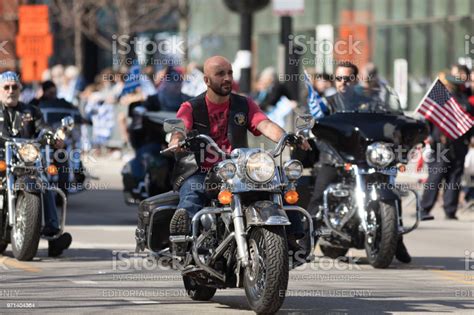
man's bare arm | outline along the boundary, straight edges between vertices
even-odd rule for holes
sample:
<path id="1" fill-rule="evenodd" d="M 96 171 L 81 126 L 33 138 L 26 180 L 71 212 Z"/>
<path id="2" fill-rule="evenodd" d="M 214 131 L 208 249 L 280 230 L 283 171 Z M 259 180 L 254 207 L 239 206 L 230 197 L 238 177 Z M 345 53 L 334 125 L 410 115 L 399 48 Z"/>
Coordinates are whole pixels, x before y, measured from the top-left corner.
<path id="1" fill-rule="evenodd" d="M 274 142 L 278 142 L 285 133 L 286 133 L 280 126 L 268 119 L 261 121 L 257 126 L 257 130 L 261 132 L 264 136 L 268 138 Z"/>
<path id="2" fill-rule="evenodd" d="M 279 125 L 268 119 L 264 120 L 258 124 L 257 129 L 259 131 L 266 137 L 275 142 L 278 142 L 286 133 Z M 306 139 L 303 139 L 301 144 L 298 146 L 302 149 L 306 151 L 307 150 L 311 150 L 311 146 L 309 144 Z"/>

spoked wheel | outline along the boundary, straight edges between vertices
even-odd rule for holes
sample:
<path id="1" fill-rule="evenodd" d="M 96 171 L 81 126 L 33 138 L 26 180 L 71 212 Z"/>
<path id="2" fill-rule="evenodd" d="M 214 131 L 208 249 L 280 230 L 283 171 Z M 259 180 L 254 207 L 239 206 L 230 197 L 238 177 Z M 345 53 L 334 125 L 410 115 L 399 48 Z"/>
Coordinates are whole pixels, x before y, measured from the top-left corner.
<path id="1" fill-rule="evenodd" d="M 379 201 L 378 206 L 371 207 L 368 212 L 367 224 L 368 232 L 365 241 L 365 247 L 368 260 L 371 265 L 376 268 L 387 268 L 391 263 L 396 251 L 398 239 L 398 232 L 397 211 L 395 205 Z"/>
<path id="2" fill-rule="evenodd" d="M 22 191 L 18 193 L 16 205 L 16 211 L 14 225 L 11 231 L 11 237 L 12 251 L 15 258 L 21 261 L 27 261 L 32 259 L 36 254 L 40 237 L 41 217 L 41 199 L 39 195 L 32 194 L 27 192 Z"/>
<path id="3" fill-rule="evenodd" d="M 245 269 L 243 282 L 248 302 L 252 309 L 257 313 L 267 313 L 272 314 L 279 310 L 284 300 L 288 283 L 289 271 L 287 242 L 284 227 L 276 226 L 278 227 L 256 227 L 250 233 L 248 241 L 250 266 Z"/>
<path id="4" fill-rule="evenodd" d="M 207 301 L 211 299 L 215 294 L 216 290 L 216 288 L 208 287 L 197 284 L 191 277 L 187 276 L 183 276 L 183 280 L 185 288 L 190 298 L 194 300 L 201 301 Z"/>

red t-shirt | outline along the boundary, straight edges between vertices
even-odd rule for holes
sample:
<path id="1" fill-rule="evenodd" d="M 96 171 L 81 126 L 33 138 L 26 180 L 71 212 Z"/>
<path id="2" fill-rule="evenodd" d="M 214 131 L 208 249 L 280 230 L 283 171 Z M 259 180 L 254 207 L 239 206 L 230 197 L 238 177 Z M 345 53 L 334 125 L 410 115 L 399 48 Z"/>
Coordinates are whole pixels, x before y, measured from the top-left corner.
<path id="1" fill-rule="evenodd" d="M 209 116 L 210 130 L 210 136 L 225 153 L 230 153 L 233 149 L 227 136 L 229 112 L 229 101 L 219 104 L 213 103 L 206 97 L 205 99 Z M 255 102 L 249 98 L 247 98 L 248 106 L 248 119 L 249 121 L 247 127 L 249 131 L 256 136 L 262 135 L 257 129 L 258 124 L 268 118 L 261 110 Z M 192 130 L 193 124 L 192 107 L 189 102 L 184 102 L 179 109 L 176 116 L 184 121 L 185 126 L 188 131 Z M 209 168 L 219 161 L 222 160 L 211 153 L 206 155 L 205 162 L 201 161 L 202 167 L 205 168 Z"/>

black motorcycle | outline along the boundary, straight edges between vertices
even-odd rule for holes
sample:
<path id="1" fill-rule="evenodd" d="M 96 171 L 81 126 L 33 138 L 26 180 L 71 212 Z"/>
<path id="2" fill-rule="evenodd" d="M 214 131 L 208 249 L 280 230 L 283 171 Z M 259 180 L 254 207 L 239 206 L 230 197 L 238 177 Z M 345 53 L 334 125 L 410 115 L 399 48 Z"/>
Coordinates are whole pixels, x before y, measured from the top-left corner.
<path id="1" fill-rule="evenodd" d="M 81 125 L 84 121 L 78 109 L 67 107 L 54 106 L 55 102 L 50 104 L 41 104 L 40 108 L 47 123 L 54 128 L 60 125 L 63 118 L 68 116 L 73 118 L 75 127 L 71 130 L 70 135 L 65 141 L 65 148 L 57 150 L 48 145 L 44 146 L 42 149 L 46 168 L 49 168 L 48 179 L 50 183 L 59 187 L 66 195 L 78 193 L 85 190 L 90 180 L 94 179 L 87 171 L 84 166 L 81 155 Z"/>
<path id="2" fill-rule="evenodd" d="M 166 192 L 172 189 L 171 182 L 171 173 L 174 163 L 174 159 L 163 155 L 159 152 L 166 143 L 166 134 L 163 129 L 164 120 L 176 117 L 176 112 L 158 112 L 148 111 L 138 103 L 136 107 L 132 104 L 129 110 L 129 115 L 132 119 L 128 132 L 131 144 L 135 151 L 135 157 L 124 165 L 121 172 L 124 189 L 124 199 L 126 204 L 131 205 L 137 205 L 143 200 L 151 196 Z"/>
<path id="3" fill-rule="evenodd" d="M 394 109 L 380 100 L 372 98 L 366 102 L 357 105 L 356 109 L 339 112 L 319 119 L 312 128 L 319 150 L 330 155 L 338 175 L 338 180 L 326 187 L 323 197 L 323 202 L 316 211 L 314 219 L 316 237 L 319 241 L 320 247 L 324 255 L 333 258 L 344 256 L 350 248 L 365 249 L 370 263 L 374 268 L 385 268 L 390 265 L 395 254 L 399 237 L 416 229 L 421 219 L 417 191 L 400 188 L 395 182 L 398 171 L 405 171 L 410 150 L 423 142 L 427 135 L 427 131 L 425 123 L 406 116 L 400 111 Z M 416 221 L 411 227 L 405 228 L 402 221 L 402 200 L 406 197 L 416 201 Z M 304 179 L 308 185 L 298 187 L 302 190 L 309 190 L 315 178 Z M 309 196 L 310 192 L 306 191 L 301 193 Z"/>
<path id="4" fill-rule="evenodd" d="M 290 225 L 286 211 L 296 211 L 308 221 L 312 219 L 307 211 L 294 205 L 297 201 L 296 182 L 302 174 L 303 168 L 298 160 L 290 160 L 283 164 L 281 158 L 279 168 L 273 159 L 281 156 L 285 146 L 299 144 L 302 138 L 294 134 L 288 134 L 282 138 L 273 151 L 267 152 L 261 149 L 251 148 L 234 149 L 230 155 L 224 153 L 211 138 L 205 135 L 191 133 L 181 142 L 181 147 L 194 147 L 199 143 L 206 143 L 221 156 L 226 157 L 215 168 L 208 173 L 205 183 L 206 190 L 212 201 L 192 217 L 192 236 L 169 236 L 170 221 L 179 202 L 179 194 L 175 192 L 164 193 L 142 201 L 139 207 L 139 220 L 136 232 L 137 252 L 148 248 L 159 261 L 165 262 L 182 273 L 185 288 L 192 300 L 210 300 L 218 289 L 244 287 L 249 306 L 257 313 L 274 313 L 281 307 L 285 297 L 289 274 L 289 254 L 285 226 Z M 184 123 L 176 119 L 164 125 L 167 131 L 184 131 Z M 300 259 L 311 259 L 310 254 L 313 247 L 313 237 L 308 237 L 307 252 L 300 254 Z M 299 128 L 311 128 L 311 117 L 301 117 Z M 312 228 L 310 224 L 305 234 L 312 235 Z"/>
<path id="5" fill-rule="evenodd" d="M 74 123 L 72 117 L 65 117 L 62 121 L 62 125 L 53 133 L 43 130 L 36 139 L 10 138 L 1 137 L 5 147 L 0 148 L 0 172 L 1 176 L 0 195 L 0 254 L 4 252 L 10 242 L 14 257 L 19 260 L 25 261 L 33 259 L 37 252 L 43 218 L 42 197 L 43 190 L 51 190 L 57 193 L 62 199 L 62 210 L 59 233 L 51 237 L 43 237 L 48 240 L 54 240 L 60 236 L 64 228 L 66 219 L 67 199 L 62 190 L 49 183 L 45 173 L 49 170 L 44 167 L 44 161 L 40 152 L 41 145 L 45 142 L 54 143 L 54 139 L 64 140 L 73 127 Z"/>

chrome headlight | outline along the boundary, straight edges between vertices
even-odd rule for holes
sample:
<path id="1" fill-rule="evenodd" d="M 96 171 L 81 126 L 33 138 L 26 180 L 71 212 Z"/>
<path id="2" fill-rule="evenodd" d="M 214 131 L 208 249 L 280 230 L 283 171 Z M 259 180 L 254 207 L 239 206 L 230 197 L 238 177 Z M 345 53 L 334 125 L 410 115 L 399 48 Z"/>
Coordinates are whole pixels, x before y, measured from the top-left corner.
<path id="1" fill-rule="evenodd" d="M 366 156 L 368 164 L 373 167 L 386 167 L 392 163 L 395 159 L 395 155 L 393 149 L 388 144 L 377 142 L 372 144 L 367 147 Z"/>
<path id="2" fill-rule="evenodd" d="M 303 170 L 303 166 L 301 162 L 297 160 L 288 160 L 284 165 L 284 170 L 286 177 L 290 180 L 298 180 L 302 175 Z"/>
<path id="3" fill-rule="evenodd" d="M 246 167 L 245 165 L 247 177 L 251 180 L 260 183 L 264 183 L 270 181 L 274 177 L 275 173 L 275 164 L 273 158 L 268 154 L 264 152 L 257 152 L 251 154 L 248 158 L 246 162 Z"/>
<path id="4" fill-rule="evenodd" d="M 18 149 L 18 153 L 22 161 L 26 163 L 32 163 L 36 161 L 39 155 L 39 149 L 35 146 L 32 144 L 21 144 Z"/>
<path id="5" fill-rule="evenodd" d="M 235 175 L 236 171 L 236 167 L 234 163 L 233 162 L 228 160 L 224 160 L 217 165 L 217 173 L 218 177 L 225 181 L 232 179 Z"/>

